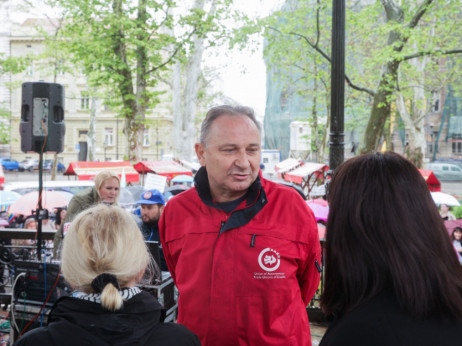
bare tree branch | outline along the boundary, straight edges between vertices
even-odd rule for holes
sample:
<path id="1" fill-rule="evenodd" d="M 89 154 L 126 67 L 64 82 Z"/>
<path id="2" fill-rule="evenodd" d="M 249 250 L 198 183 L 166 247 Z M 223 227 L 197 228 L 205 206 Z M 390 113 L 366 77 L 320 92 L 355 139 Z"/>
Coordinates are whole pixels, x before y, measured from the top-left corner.
<path id="1" fill-rule="evenodd" d="M 435 50 L 423 51 L 408 55 L 402 58 L 403 61 L 425 56 L 437 54 L 446 55 L 454 54 L 458 54 L 462 53 L 462 49 L 455 49 L 453 50 Z"/>
<path id="2" fill-rule="evenodd" d="M 306 36 L 293 32 L 289 32 L 289 35 L 295 36 L 302 39 L 311 47 L 320 54 L 330 63 L 331 63 L 331 58 L 317 45 L 312 43 Z M 348 85 L 353 89 L 358 91 L 365 92 L 374 97 L 375 93 L 375 92 L 371 90 L 366 88 L 360 87 L 352 83 L 349 77 L 345 74 L 345 79 Z M 283 34 L 281 31 L 274 27 L 270 26 L 266 27 L 270 29 L 271 29 L 281 34 Z"/>
<path id="3" fill-rule="evenodd" d="M 183 41 L 176 45 L 175 49 L 174 50 L 170 55 L 166 61 L 159 65 L 146 72 L 148 74 L 160 69 L 165 66 L 169 64 L 174 58 L 182 46 L 183 46 L 184 42 L 185 41 L 192 37 L 192 36 L 197 30 L 197 28 L 194 28 L 188 35 L 186 40 Z"/>
<path id="4" fill-rule="evenodd" d="M 407 27 L 412 28 L 416 27 L 421 18 L 426 12 L 429 6 L 433 1 L 434 0 L 425 0 L 419 7 L 416 11 L 413 17 L 409 23 L 408 23 Z"/>

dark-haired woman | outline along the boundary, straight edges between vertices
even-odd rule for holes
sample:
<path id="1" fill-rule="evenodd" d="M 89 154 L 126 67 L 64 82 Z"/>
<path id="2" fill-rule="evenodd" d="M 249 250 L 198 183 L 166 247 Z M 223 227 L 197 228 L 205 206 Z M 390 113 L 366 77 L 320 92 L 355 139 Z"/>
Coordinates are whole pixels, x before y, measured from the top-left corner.
<path id="1" fill-rule="evenodd" d="M 451 237 L 452 242 L 454 247 L 461 257 L 462 255 L 462 228 L 460 227 L 455 227 L 452 232 Z"/>
<path id="2" fill-rule="evenodd" d="M 409 161 L 394 153 L 377 153 L 360 156 L 347 161 L 337 168 L 329 186 L 329 198 L 330 210 L 327 226 L 326 245 L 326 274 L 324 290 L 321 299 L 322 309 L 333 319 L 320 345 L 366 345 L 383 346 L 462 345 L 462 270 L 444 225 L 423 178 L 415 166 Z"/>

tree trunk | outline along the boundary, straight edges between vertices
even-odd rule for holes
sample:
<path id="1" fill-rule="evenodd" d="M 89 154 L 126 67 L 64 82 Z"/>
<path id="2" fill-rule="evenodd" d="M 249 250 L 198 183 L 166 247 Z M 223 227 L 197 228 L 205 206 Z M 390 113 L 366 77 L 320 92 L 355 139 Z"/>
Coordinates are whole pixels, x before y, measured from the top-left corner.
<path id="1" fill-rule="evenodd" d="M 368 123 L 366 129 L 362 146 L 360 150 L 361 153 L 373 152 L 379 149 L 380 144 L 383 134 L 386 119 L 390 116 L 392 97 L 396 89 L 396 80 L 399 66 L 401 61 L 401 57 L 397 57 L 391 59 L 386 65 L 381 75 L 379 85 L 373 101 L 373 105 Z M 406 26 L 403 31 L 405 36 L 397 30 L 390 31 L 388 38 L 387 45 L 393 47 L 394 53 L 400 53 L 407 42 L 409 37 L 405 32 L 415 28 L 433 0 L 424 0 L 417 8 L 414 14 Z M 385 11 L 387 22 L 393 22 L 397 24 L 404 24 L 404 13 L 402 8 L 393 0 L 380 0 Z M 422 155 L 422 152 L 418 153 L 415 155 Z"/>
<path id="2" fill-rule="evenodd" d="M 88 158 L 91 162 L 95 161 L 96 133 L 95 129 L 96 125 L 97 106 L 98 104 L 96 95 L 96 90 L 94 87 L 89 96 L 90 98 L 90 108 L 89 129 L 87 135 L 88 154 Z"/>
<path id="3" fill-rule="evenodd" d="M 174 145 L 175 157 L 184 157 L 184 153 L 182 153 L 182 139 L 185 137 L 183 120 L 182 99 L 181 74 L 181 62 L 176 62 L 173 67 L 172 76 L 172 97 L 173 119 L 173 129 L 174 139 L 173 137 Z"/>
<path id="4" fill-rule="evenodd" d="M 186 66 L 186 83 L 182 99 L 183 100 L 181 109 L 182 113 L 180 124 L 174 124 L 175 128 L 174 133 L 179 136 L 176 142 L 176 151 L 179 159 L 191 160 L 194 155 L 194 144 L 196 137 L 195 119 L 197 114 L 197 98 L 199 87 L 198 81 L 201 74 L 201 62 L 204 50 L 204 43 L 205 39 L 201 36 L 194 35 L 194 40 L 193 51 Z M 204 0 L 195 0 L 193 8 L 203 10 L 204 8 Z M 209 17 L 214 15 L 216 10 L 216 1 L 213 0 L 208 15 Z M 174 107 L 178 108 L 178 100 L 174 99 L 181 94 L 175 91 L 173 101 Z M 178 77 L 174 75 L 174 82 Z M 178 70 L 173 72 L 178 73 Z"/>
<path id="5" fill-rule="evenodd" d="M 423 163 L 424 153 L 426 152 L 425 129 L 425 123 L 426 103 L 424 89 L 424 75 L 425 67 L 428 61 L 429 57 L 424 57 L 421 59 L 413 59 L 410 62 L 419 74 L 414 82 L 413 93 L 413 98 L 410 104 L 410 110 L 408 111 L 403 94 L 399 93 L 397 96 L 397 107 L 400 113 L 405 126 L 406 133 L 408 134 L 408 144 L 405 151 L 406 157 L 414 163 L 419 168 L 423 168 Z"/>

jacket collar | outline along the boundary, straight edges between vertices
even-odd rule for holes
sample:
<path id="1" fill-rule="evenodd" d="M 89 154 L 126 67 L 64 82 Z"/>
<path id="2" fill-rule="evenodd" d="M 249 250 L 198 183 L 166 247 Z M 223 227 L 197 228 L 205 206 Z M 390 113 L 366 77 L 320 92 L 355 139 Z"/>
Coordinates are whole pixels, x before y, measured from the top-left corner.
<path id="1" fill-rule="evenodd" d="M 239 208 L 232 212 L 231 215 L 226 222 L 222 228 L 221 226 L 220 234 L 227 230 L 243 226 L 250 222 L 262 209 L 267 203 L 266 194 L 262 186 L 260 173 L 256 180 L 250 186 L 247 194 L 246 203 L 244 208 Z M 195 187 L 198 194 L 203 203 L 213 208 L 217 208 L 213 201 L 211 194 L 206 167 L 201 167 L 195 175 Z"/>

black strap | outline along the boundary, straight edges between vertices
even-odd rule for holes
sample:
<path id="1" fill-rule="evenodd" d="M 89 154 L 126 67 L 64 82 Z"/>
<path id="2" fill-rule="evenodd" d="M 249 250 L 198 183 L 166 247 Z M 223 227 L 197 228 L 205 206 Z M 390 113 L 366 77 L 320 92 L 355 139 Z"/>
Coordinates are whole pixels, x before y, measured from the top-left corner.
<path id="1" fill-rule="evenodd" d="M 110 283 L 114 286 L 120 291 L 120 287 L 117 279 L 115 275 L 107 273 L 103 273 L 99 275 L 92 281 L 91 286 L 96 293 L 98 293 L 102 292 L 106 285 Z"/>

